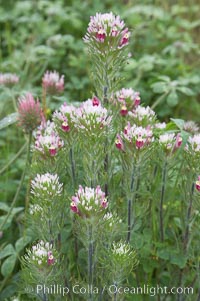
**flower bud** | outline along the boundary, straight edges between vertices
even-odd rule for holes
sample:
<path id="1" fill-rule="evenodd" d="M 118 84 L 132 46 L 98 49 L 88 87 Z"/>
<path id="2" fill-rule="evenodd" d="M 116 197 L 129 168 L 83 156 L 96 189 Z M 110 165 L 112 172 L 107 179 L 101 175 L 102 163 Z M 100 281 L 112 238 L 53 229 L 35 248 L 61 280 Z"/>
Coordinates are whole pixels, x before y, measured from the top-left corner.
<path id="1" fill-rule="evenodd" d="M 198 180 L 196 182 L 196 186 L 195 184 L 196 189 L 200 192 L 200 176 L 198 176 Z"/>
<path id="2" fill-rule="evenodd" d="M 126 116 L 128 114 L 128 110 L 126 106 L 122 106 L 120 112 L 120 113 L 122 116 Z"/>
<path id="3" fill-rule="evenodd" d="M 67 122 L 65 120 L 62 124 L 62 130 L 66 132 L 69 132 L 70 130 L 70 128 Z"/>
<path id="4" fill-rule="evenodd" d="M 29 133 L 36 129 L 44 119 L 44 117 L 39 101 L 35 101 L 31 93 L 27 93 L 24 97 L 19 98 L 18 111 L 19 116 L 18 118 L 19 124 L 23 129 L 26 133 Z"/>

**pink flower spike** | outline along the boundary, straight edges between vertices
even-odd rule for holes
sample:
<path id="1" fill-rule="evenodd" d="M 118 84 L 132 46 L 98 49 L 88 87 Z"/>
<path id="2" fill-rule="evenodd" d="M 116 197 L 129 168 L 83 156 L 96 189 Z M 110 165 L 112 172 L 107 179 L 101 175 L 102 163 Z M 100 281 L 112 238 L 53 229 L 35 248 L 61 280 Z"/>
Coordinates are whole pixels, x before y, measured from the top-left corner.
<path id="1" fill-rule="evenodd" d="M 21 126 L 26 133 L 32 132 L 34 130 L 42 123 L 40 122 L 44 122 L 44 116 L 42 110 L 42 109 L 38 100 L 35 101 L 32 94 L 31 93 L 27 93 L 26 95 L 20 98 L 19 97 L 18 110 L 19 117 L 18 115 L 19 126 Z"/>
<path id="2" fill-rule="evenodd" d="M 101 189 L 99 185 L 95 188 L 85 187 L 79 186 L 79 188 L 75 195 L 75 196 L 72 197 L 72 201 L 70 207 L 73 212 L 78 214 L 80 217 L 89 218 L 96 214 L 101 214 L 101 213 L 107 206 L 107 201 L 105 198 L 105 194 Z"/>
<path id="3" fill-rule="evenodd" d="M 122 89 L 118 91 L 115 93 L 114 104 L 127 107 L 127 110 L 130 111 L 131 111 L 139 106 L 140 102 L 140 93 L 136 91 L 135 91 L 131 88 L 122 88 Z"/>
<path id="4" fill-rule="evenodd" d="M 54 71 L 47 71 L 44 75 L 42 79 L 42 84 L 43 88 L 45 88 L 48 93 L 53 94 L 59 93 L 63 91 L 64 89 L 64 75 L 60 76 L 58 72 Z"/>
<path id="5" fill-rule="evenodd" d="M 125 26 L 124 21 L 121 20 L 119 16 L 115 16 L 112 12 L 109 13 L 103 13 L 105 14 L 98 13 L 97 12 L 95 16 L 91 16 L 86 35 L 85 35 L 84 39 L 83 39 L 85 43 L 91 43 L 96 48 L 98 48 L 98 51 L 112 51 L 119 50 L 123 47 L 128 44 L 130 34 L 127 27 L 126 29 Z M 103 48 L 99 50 L 99 48 L 96 44 L 98 43 L 102 43 L 101 48 Z"/>
<path id="6" fill-rule="evenodd" d="M 11 87 L 19 82 L 19 78 L 16 74 L 8 73 L 0 73 L 0 85 L 5 85 L 3 86 Z"/>

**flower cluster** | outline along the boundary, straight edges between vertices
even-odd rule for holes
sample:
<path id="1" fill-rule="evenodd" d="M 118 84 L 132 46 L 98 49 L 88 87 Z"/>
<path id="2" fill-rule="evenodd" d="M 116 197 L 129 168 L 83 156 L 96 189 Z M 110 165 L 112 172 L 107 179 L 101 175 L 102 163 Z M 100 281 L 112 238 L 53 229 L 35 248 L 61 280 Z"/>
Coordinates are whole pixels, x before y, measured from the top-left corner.
<path id="1" fill-rule="evenodd" d="M 112 246 L 112 251 L 113 255 L 116 255 L 120 257 L 123 256 L 121 257 L 126 256 L 124 257 L 131 256 L 133 254 L 133 250 L 132 250 L 130 245 L 126 243 L 124 243 L 120 241 L 120 242 L 115 243 L 115 241 Z"/>
<path id="2" fill-rule="evenodd" d="M 130 123 L 128 123 L 124 130 L 120 137 L 119 133 L 115 142 L 115 144 L 117 148 L 122 150 L 124 149 L 123 140 L 121 137 L 122 136 L 126 142 L 129 142 L 129 144 L 134 145 L 137 149 L 141 149 L 149 144 L 153 139 L 153 133 L 151 129 L 147 128 L 139 127 L 135 125 L 135 124 L 131 127 Z"/>
<path id="3" fill-rule="evenodd" d="M 19 77 L 15 74 L 7 73 L 3 73 L 5 74 L 0 73 L 0 85 L 2 85 L 10 87 L 18 83 L 19 81 Z"/>
<path id="4" fill-rule="evenodd" d="M 60 107 L 59 111 L 55 111 L 53 115 L 53 119 L 59 131 L 59 129 L 66 133 L 70 132 L 73 126 L 74 117 L 76 114 L 76 107 L 72 106 L 74 105 L 69 105 L 66 103 L 65 103 Z"/>
<path id="5" fill-rule="evenodd" d="M 159 123 L 160 122 L 156 123 L 155 122 L 154 126 L 157 130 L 158 129 L 162 130 L 166 128 L 166 123 L 165 122 Z"/>
<path id="6" fill-rule="evenodd" d="M 18 110 L 18 116 L 19 124 L 23 129 L 26 133 L 32 132 L 35 129 L 40 125 L 43 120 L 44 122 L 44 117 L 39 101 L 35 101 L 32 94 L 31 93 L 27 93 L 27 94 L 19 99 Z"/>
<path id="7" fill-rule="evenodd" d="M 42 79 L 42 84 L 43 88 L 45 88 L 47 92 L 51 93 L 49 94 L 54 94 L 62 92 L 64 89 L 64 75 L 60 76 L 58 72 L 54 71 L 47 71 L 44 75 Z"/>
<path id="8" fill-rule="evenodd" d="M 198 125 L 193 121 L 185 121 L 183 127 L 184 130 L 188 132 L 193 134 L 198 133 L 200 129 Z"/>
<path id="9" fill-rule="evenodd" d="M 35 149 L 43 154 L 49 155 L 51 156 L 55 156 L 60 149 L 61 148 L 63 147 L 64 143 L 61 139 L 57 133 L 55 129 L 55 125 L 53 122 L 47 121 L 47 122 L 45 125 L 41 125 L 38 130 L 36 134 Z"/>
<path id="10" fill-rule="evenodd" d="M 41 213 L 43 210 L 41 206 L 37 204 L 32 205 L 34 204 L 30 204 L 30 206 L 29 211 L 30 215 L 34 215 L 38 213 Z"/>
<path id="11" fill-rule="evenodd" d="M 108 115 L 108 112 L 106 108 L 102 107 L 101 103 L 96 99 L 98 98 L 92 98 L 94 99 L 89 99 L 86 101 L 77 109 L 76 114 L 73 119 L 74 121 L 75 127 L 76 127 L 81 130 L 86 134 L 93 135 L 98 134 L 106 127 L 110 125 L 112 118 L 112 117 Z"/>
<path id="12" fill-rule="evenodd" d="M 115 214 L 114 216 L 111 212 L 107 212 L 103 217 L 103 220 L 108 223 L 109 227 L 112 227 L 116 225 L 117 224 L 118 224 L 122 223 L 122 220 Z"/>
<path id="13" fill-rule="evenodd" d="M 131 88 L 122 88 L 121 90 L 116 92 L 115 96 L 117 101 L 113 101 L 118 105 L 120 105 L 120 113 L 122 116 L 126 116 L 127 115 L 129 111 L 131 111 L 135 108 L 140 104 L 140 93 L 135 91 Z"/>
<path id="14" fill-rule="evenodd" d="M 48 200 L 52 198 L 53 197 L 57 197 L 61 195 L 62 194 L 63 184 L 59 182 L 59 178 L 57 174 L 54 175 L 49 173 L 48 173 L 41 175 L 37 174 L 37 176 L 31 182 L 31 193 L 36 197 L 40 199 L 44 198 L 44 199 Z"/>
<path id="15" fill-rule="evenodd" d="M 72 198 L 71 206 L 71 210 L 81 216 L 90 217 L 90 215 L 94 215 L 94 213 L 97 213 L 107 208 L 108 206 L 108 202 L 105 196 L 105 193 L 101 190 L 100 186 L 97 186 L 94 190 L 94 188 L 85 187 L 79 186 L 79 188 L 76 194 Z"/>
<path id="16" fill-rule="evenodd" d="M 168 151 L 173 151 L 180 147 L 182 144 L 182 136 L 181 138 L 180 134 L 176 135 L 173 133 L 164 133 L 159 136 L 159 144 L 164 147 L 165 150 Z"/>
<path id="17" fill-rule="evenodd" d="M 186 149 L 189 150 L 187 149 L 191 149 L 192 152 L 199 153 L 200 151 L 200 134 L 195 134 L 192 138 L 191 135 L 188 139 L 188 144 L 189 144 Z"/>
<path id="18" fill-rule="evenodd" d="M 88 27 L 87 32 L 84 38 L 84 41 L 88 43 L 89 42 L 96 46 L 96 43 L 102 45 L 104 51 L 105 51 L 105 47 L 104 46 L 110 47 L 111 48 L 107 50 L 109 51 L 113 51 L 117 49 L 119 49 L 125 46 L 129 43 L 130 34 L 129 30 L 125 26 L 124 21 L 121 20 L 119 16 L 115 16 L 112 12 L 103 14 L 99 13 L 96 13 L 96 15 L 90 17 L 90 21 Z M 100 49 L 98 46 L 98 50 L 100 51 Z"/>
<path id="19" fill-rule="evenodd" d="M 131 112 L 129 112 L 129 116 L 133 118 L 135 122 L 136 122 L 141 125 L 142 124 L 148 125 L 154 123 L 156 116 L 155 112 L 148 106 L 146 107 L 139 106 Z"/>
<path id="20" fill-rule="evenodd" d="M 27 261 L 31 262 L 35 265 L 39 266 L 40 267 L 52 266 L 52 265 L 56 264 L 56 250 L 53 249 L 52 245 L 48 242 L 45 243 L 45 242 L 41 240 L 40 242 L 33 246 L 31 250 L 28 250 L 27 255 L 24 256 L 24 257 Z"/>
<path id="21" fill-rule="evenodd" d="M 174 147 L 175 139 L 175 134 L 173 133 L 165 133 L 159 136 L 159 144 L 163 145 L 166 149 L 172 149 L 173 145 Z"/>
<path id="22" fill-rule="evenodd" d="M 197 190 L 200 192 L 200 176 L 198 176 L 198 179 L 195 184 L 197 185 L 195 185 Z"/>

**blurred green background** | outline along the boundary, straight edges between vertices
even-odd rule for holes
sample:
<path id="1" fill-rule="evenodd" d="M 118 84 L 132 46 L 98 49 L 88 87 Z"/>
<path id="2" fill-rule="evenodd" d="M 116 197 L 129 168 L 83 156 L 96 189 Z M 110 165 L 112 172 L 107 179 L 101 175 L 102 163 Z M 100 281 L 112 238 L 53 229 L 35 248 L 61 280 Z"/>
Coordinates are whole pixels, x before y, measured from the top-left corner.
<path id="1" fill-rule="evenodd" d="M 141 92 L 143 103 L 152 105 L 160 96 L 164 97 L 156 110 L 160 117 L 165 118 L 172 116 L 198 120 L 199 100 L 198 96 L 200 91 L 199 56 L 200 51 L 199 46 L 200 20 L 198 1 L 133 1 L 115 1 L 111 0 L 99 1 L 72 1 L 68 0 L 44 1 L 9 1 L 1 0 L 0 13 L 1 47 L 0 53 L 1 65 L 1 72 L 14 72 L 20 76 L 20 82 L 17 93 L 21 94 L 24 90 L 31 90 L 41 97 L 41 77 L 46 69 L 56 70 L 65 75 L 65 90 L 64 99 L 82 101 L 90 97 L 93 89 L 90 83 L 90 64 L 82 38 L 86 31 L 90 16 L 98 12 L 107 12 L 112 11 L 122 17 L 132 32 L 130 47 L 131 58 L 123 74 L 125 79 L 123 85 L 137 89 Z M 1 111 L 3 104 L 5 110 L 8 96 L 1 92 Z"/>

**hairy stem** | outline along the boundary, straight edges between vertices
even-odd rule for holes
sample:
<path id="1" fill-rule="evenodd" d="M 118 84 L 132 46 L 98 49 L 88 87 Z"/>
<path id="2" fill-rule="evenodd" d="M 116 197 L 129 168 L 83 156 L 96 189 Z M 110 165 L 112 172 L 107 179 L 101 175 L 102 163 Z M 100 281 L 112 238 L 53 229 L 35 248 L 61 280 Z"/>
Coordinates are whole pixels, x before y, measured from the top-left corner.
<path id="1" fill-rule="evenodd" d="M 131 211 L 132 213 L 131 199 L 129 199 L 128 202 L 128 228 L 127 239 L 127 243 L 131 242 L 130 241 L 131 231 L 131 214 L 132 216 Z"/>
<path id="2" fill-rule="evenodd" d="M 191 215 L 193 200 L 194 188 L 194 184 L 193 182 L 190 196 L 189 206 L 188 204 L 187 216 L 186 218 L 187 224 L 186 229 L 184 237 L 183 247 L 184 253 L 187 253 L 188 244 L 189 240 L 189 227 Z"/>
<path id="3" fill-rule="evenodd" d="M 92 235 L 93 237 L 92 230 L 92 225 L 89 225 L 88 230 L 88 237 L 89 241 L 88 250 L 88 284 L 91 289 L 93 282 L 93 240 Z M 92 301 L 93 299 L 92 293 L 90 288 L 89 293 L 89 301 Z"/>
<path id="4" fill-rule="evenodd" d="M 31 179 L 29 177 L 29 180 L 27 188 L 25 203 L 25 212 L 27 212 L 29 205 L 29 201 L 30 193 L 29 195 L 31 183 Z M 31 160 L 30 151 L 32 139 L 32 131 L 30 134 L 29 132 L 28 148 L 27 153 L 28 151 L 27 156 L 27 165 L 30 166 L 31 164 Z"/>
<path id="5" fill-rule="evenodd" d="M 161 242 L 165 241 L 164 240 L 164 228 L 163 211 L 163 206 L 165 194 L 166 184 L 167 168 L 167 159 L 164 164 L 164 165 L 162 173 L 162 186 L 161 190 L 160 207 L 160 234 Z"/>
<path id="6" fill-rule="evenodd" d="M 43 301 L 48 301 L 48 298 L 46 293 L 44 291 L 43 296 Z"/>
<path id="7" fill-rule="evenodd" d="M 19 186 L 18 187 L 13 200 L 11 204 L 11 206 L 5 218 L 0 226 L 0 230 L 3 230 L 3 228 L 7 221 L 15 205 L 18 198 L 20 192 L 23 185 L 25 176 L 26 174 L 27 168 L 29 164 L 30 156 L 30 149 L 32 136 L 32 132 L 29 133 L 28 143 L 27 152 L 26 161 L 25 165 L 24 170 L 21 177 Z"/>
<path id="8" fill-rule="evenodd" d="M 117 301 L 118 297 L 117 299 L 117 289 L 116 292 L 114 294 L 114 301 Z M 114 283 L 115 287 L 117 287 L 117 283 L 115 281 Z"/>
<path id="9" fill-rule="evenodd" d="M 132 219 L 133 215 L 132 208 L 132 203 L 134 202 L 136 194 L 136 190 L 134 194 L 133 193 L 132 200 L 130 197 L 128 200 L 128 224 L 127 239 L 127 243 L 130 243 L 131 234 L 132 224 Z M 137 191 L 137 183 L 136 184 L 135 186 L 134 184 L 135 180 L 137 182 L 136 175 L 134 177 L 135 167 L 133 163 L 133 165 L 131 178 L 130 191 L 132 195 L 134 189 L 134 185 Z"/>
<path id="10" fill-rule="evenodd" d="M 75 164 L 73 154 L 73 150 L 71 147 L 69 153 L 71 167 L 71 171 L 73 184 L 73 188 L 75 188 L 76 182 L 75 168 Z"/>
<path id="11" fill-rule="evenodd" d="M 109 160 L 108 155 L 108 139 L 107 134 L 109 133 L 106 133 L 105 144 L 105 149 L 104 147 L 105 154 L 104 165 L 104 169 L 106 177 L 106 181 L 104 191 L 105 189 L 105 196 L 107 197 L 109 193 L 108 190 L 108 167 L 109 169 L 108 164 Z M 107 96 L 108 86 L 104 86 L 104 92 L 103 90 L 104 96 L 103 101 L 105 106 L 106 105 L 108 104 L 108 100 Z M 106 73 L 106 82 L 108 85 L 107 74 L 107 70 Z"/>
<path id="12" fill-rule="evenodd" d="M 186 222 L 186 228 L 183 240 L 183 254 L 186 255 L 187 255 L 188 248 L 189 236 L 189 231 L 190 221 L 192 209 L 193 201 L 194 188 L 194 184 L 193 182 L 191 191 L 190 196 L 190 198 L 187 211 Z M 180 270 L 179 279 L 179 285 L 181 288 L 182 284 L 184 272 L 184 269 L 182 269 Z M 181 301 L 184 299 L 180 296 L 182 295 L 178 295 L 177 301 Z"/>

